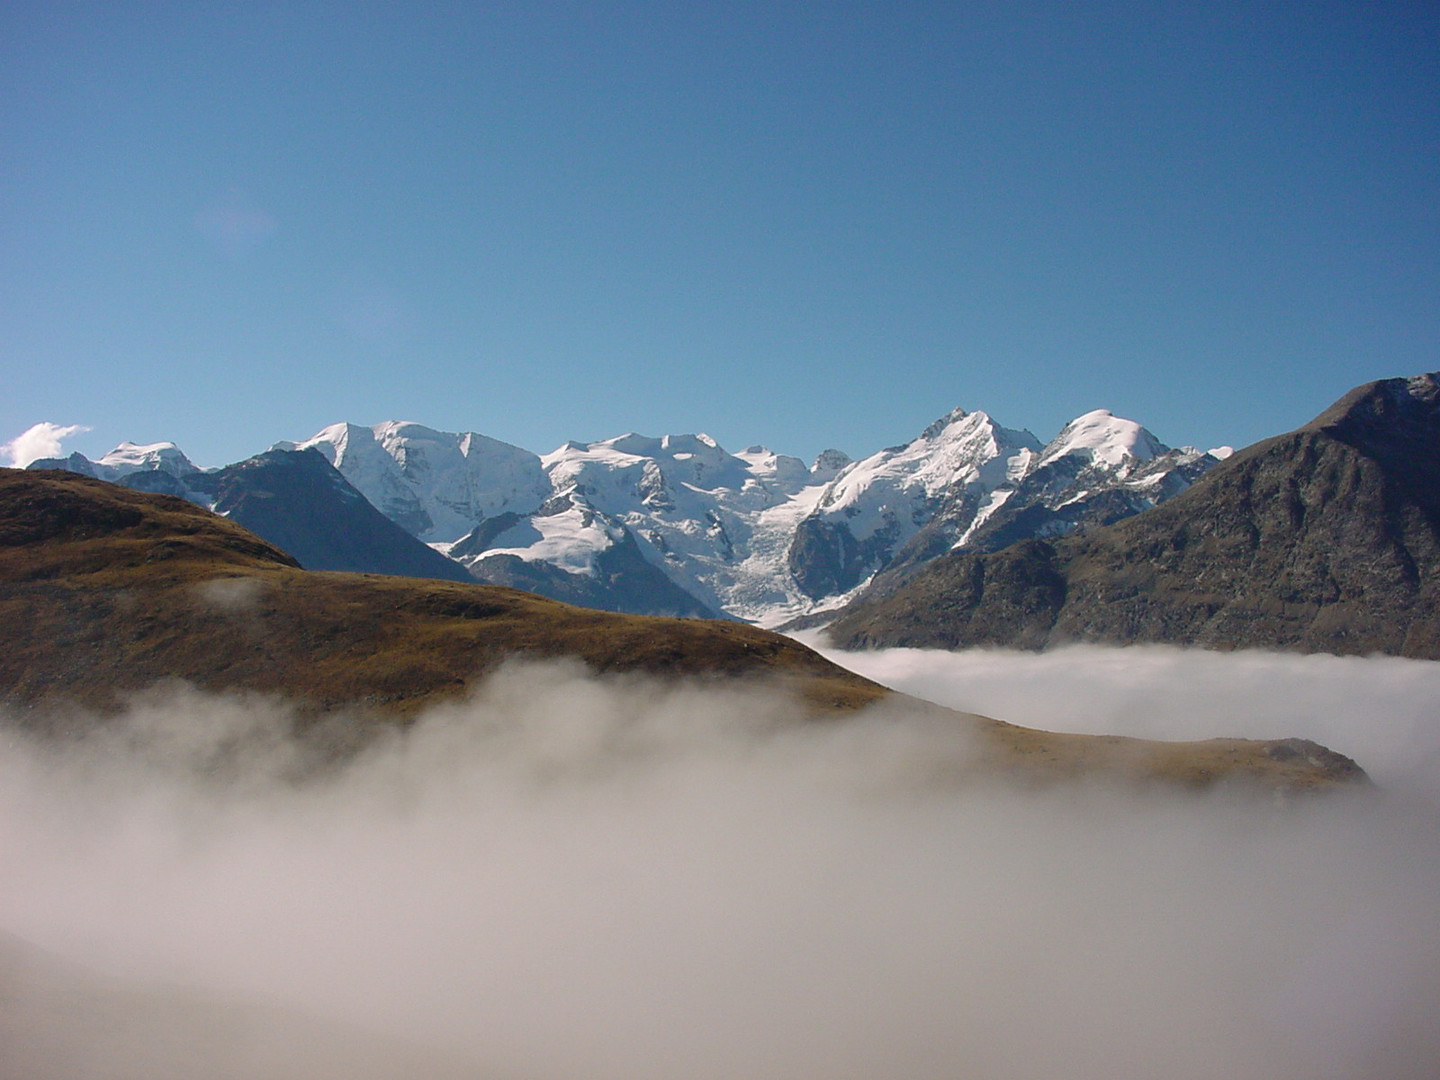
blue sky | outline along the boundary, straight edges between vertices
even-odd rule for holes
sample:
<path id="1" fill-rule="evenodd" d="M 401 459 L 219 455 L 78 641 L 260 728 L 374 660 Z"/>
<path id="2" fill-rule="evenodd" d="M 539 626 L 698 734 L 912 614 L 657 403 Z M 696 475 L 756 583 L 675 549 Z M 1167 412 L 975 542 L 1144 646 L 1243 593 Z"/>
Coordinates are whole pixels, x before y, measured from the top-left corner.
<path id="1" fill-rule="evenodd" d="M 0 443 L 40 421 L 89 426 L 65 445 L 96 457 L 121 440 L 174 440 L 201 465 L 220 465 L 339 420 L 413 419 L 447 430 L 476 430 L 544 453 L 565 439 L 705 430 L 733 450 L 757 442 L 808 458 L 830 444 L 858 455 L 907 439 L 956 404 L 1048 438 L 1069 418 L 1100 406 L 1143 422 L 1168 444 L 1242 444 L 1300 424 L 1357 382 L 1440 367 L 1440 17 L 1434 3 L 480 3 L 351 3 L 9 3 L 0 19 Z"/>

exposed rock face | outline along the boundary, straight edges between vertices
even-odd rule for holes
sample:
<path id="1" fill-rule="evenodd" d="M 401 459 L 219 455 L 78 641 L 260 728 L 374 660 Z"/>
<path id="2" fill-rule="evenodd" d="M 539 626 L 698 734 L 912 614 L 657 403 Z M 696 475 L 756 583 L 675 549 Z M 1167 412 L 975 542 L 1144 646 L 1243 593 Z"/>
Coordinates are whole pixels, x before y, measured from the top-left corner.
<path id="1" fill-rule="evenodd" d="M 873 533 L 863 545 L 843 522 L 828 521 L 817 514 L 801 520 L 791 541 L 787 555 L 787 567 L 800 590 L 811 598 L 821 598 L 848 592 L 859 584 L 869 565 L 882 556 L 881 546 L 873 542 L 884 532 Z"/>
<path id="2" fill-rule="evenodd" d="M 1440 389 L 1434 375 L 1375 382 L 1352 391 L 1309 425 L 1236 454 L 1175 499 L 1110 527 L 1055 541 L 1031 540 L 988 554 L 957 553 L 938 559 L 889 596 L 856 605 L 831 627 L 832 640 L 845 647 L 900 645 L 953 648 L 980 645 L 1038 648 L 1070 642 L 1164 642 L 1222 648 L 1250 647 L 1440 658 Z"/>

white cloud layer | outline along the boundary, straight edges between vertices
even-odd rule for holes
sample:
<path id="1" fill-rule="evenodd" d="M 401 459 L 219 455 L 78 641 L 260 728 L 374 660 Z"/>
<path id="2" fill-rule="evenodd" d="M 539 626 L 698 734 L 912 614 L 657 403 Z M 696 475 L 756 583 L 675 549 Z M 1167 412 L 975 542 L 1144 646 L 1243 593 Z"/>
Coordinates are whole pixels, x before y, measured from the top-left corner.
<path id="1" fill-rule="evenodd" d="M 754 689 L 673 690 L 640 681 L 602 681 L 553 665 L 504 671 L 471 703 L 432 712 L 406 737 L 375 748 L 346 769 L 296 781 L 303 763 L 276 705 L 172 690 L 138 701 L 126 725 L 61 752 L 15 736 L 0 744 L 0 951 L 0 1075 L 113 1078 L 494 1076 L 618 1078 L 1064 1078 L 1384 1080 L 1431 1075 L 1440 1054 L 1440 816 L 1428 771 L 1396 769 L 1403 783 L 1386 796 L 1329 798 L 1277 808 L 1232 794 L 1155 796 L 1075 788 L 1039 794 L 937 783 L 938 765 L 967 754 L 963 732 L 889 710 L 849 723 L 794 727 L 788 700 Z M 1154 681 L 1144 711 L 1178 728 L 1202 721 L 1190 694 L 1208 678 L 1251 687 L 1250 723 L 1281 723 L 1294 710 L 1286 658 L 1167 658 L 1138 652 L 1135 678 Z M 1125 683 L 1126 655 L 1097 654 L 1066 701 L 1063 678 L 1027 680 L 1064 718 Z M 1386 662 L 1355 661 L 1328 691 L 1390 685 L 1390 705 L 1409 714 L 1436 700 L 1430 682 L 1386 674 Z M 1400 723 L 1331 740 L 1361 759 L 1394 760 L 1411 736 Z M 1203 735 L 1232 732 L 1232 717 L 1215 715 Z"/>
<path id="2" fill-rule="evenodd" d="M 78 425 L 58 425 L 48 421 L 35 424 L 17 437 L 0 446 L 0 452 L 9 457 L 11 467 L 24 468 L 37 459 L 62 456 L 62 441 L 75 435 L 89 431 L 89 427 Z"/>
<path id="3" fill-rule="evenodd" d="M 895 689 L 951 707 L 1045 729 L 1182 740 L 1226 736 L 1266 739 L 1304 736 L 1355 758 L 1379 783 L 1440 790 L 1440 663 L 1388 657 L 1363 658 L 1242 651 L 1228 653 L 1163 646 L 1118 648 L 1079 645 L 1038 654 L 989 648 L 963 651 L 897 649 L 850 653 L 820 649 L 834 661 Z M 814 647 L 814 634 L 801 636 Z"/>

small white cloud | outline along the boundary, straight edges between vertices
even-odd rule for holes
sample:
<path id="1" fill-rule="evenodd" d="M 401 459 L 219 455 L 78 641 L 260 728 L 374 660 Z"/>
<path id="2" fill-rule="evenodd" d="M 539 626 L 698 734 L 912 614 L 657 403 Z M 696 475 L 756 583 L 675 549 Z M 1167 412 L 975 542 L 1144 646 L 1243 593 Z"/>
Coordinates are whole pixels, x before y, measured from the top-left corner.
<path id="1" fill-rule="evenodd" d="M 62 440 L 91 430 L 88 426 L 76 425 L 61 426 L 48 421 L 44 421 L 34 425 L 19 436 L 0 446 L 0 451 L 9 456 L 11 467 L 24 468 L 37 459 L 62 456 Z"/>

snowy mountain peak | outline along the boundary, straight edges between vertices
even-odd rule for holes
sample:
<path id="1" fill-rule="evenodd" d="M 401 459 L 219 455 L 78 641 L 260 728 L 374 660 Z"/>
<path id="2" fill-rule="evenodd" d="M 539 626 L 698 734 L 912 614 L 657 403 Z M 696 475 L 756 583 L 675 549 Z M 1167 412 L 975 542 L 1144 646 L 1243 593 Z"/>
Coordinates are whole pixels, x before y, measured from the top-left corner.
<path id="1" fill-rule="evenodd" d="M 883 450 L 841 470 L 820 503 L 827 513 L 838 510 L 853 518 L 873 487 L 879 504 L 894 508 L 897 500 L 906 504 L 936 496 L 949 489 L 978 483 L 989 489 L 1027 466 L 1041 445 L 1028 431 L 1008 429 L 995 424 L 985 412 L 968 412 L 958 408 L 930 425 L 911 443 Z"/>
<path id="2" fill-rule="evenodd" d="M 1064 456 L 1071 455 L 1112 469 L 1121 467 L 1126 461 L 1147 462 L 1168 452 L 1167 448 L 1146 429 L 1136 422 L 1117 417 L 1107 410 L 1099 409 L 1085 414 L 1070 422 L 1044 449 L 1034 466 L 1037 470 Z"/>
<path id="3" fill-rule="evenodd" d="M 949 427 L 966 419 L 969 414 L 962 408 L 958 407 L 947 414 L 931 423 L 921 434 L 919 440 L 925 440 L 935 439 Z"/>
<path id="4" fill-rule="evenodd" d="M 722 613 L 771 625 L 841 605 L 878 574 L 876 588 L 889 588 L 929 560 L 957 547 L 990 549 L 1025 537 L 1058 535 L 1116 519 L 1175 495 L 1217 460 L 1192 449 L 1169 451 L 1141 426 L 1100 409 L 1074 420 L 1046 447 L 1028 431 L 1003 428 L 984 412 L 954 408 L 909 441 L 857 460 L 827 448 L 810 464 L 757 444 L 732 455 L 708 434 L 625 435 L 590 443 L 569 441 L 543 457 L 476 432 L 449 433 L 412 421 L 389 420 L 368 427 L 346 422 L 329 425 L 302 443 L 276 443 L 277 450 L 316 450 L 381 513 L 482 580 L 540 590 L 557 598 L 630 610 L 695 615 Z M 40 468 L 65 468 L 214 504 L 215 485 L 170 443 L 123 444 L 94 465 L 81 457 L 35 463 Z"/>
<path id="5" fill-rule="evenodd" d="M 348 423 L 329 425 L 304 443 L 283 445 L 290 449 L 316 448 L 383 513 L 421 539 L 430 542 L 454 541 L 467 534 L 480 520 L 507 511 L 522 513 L 536 509 L 551 493 L 536 454 L 473 432 L 460 434 L 439 431 L 411 421 L 386 421 L 368 428 Z"/>
<path id="6" fill-rule="evenodd" d="M 652 457 L 664 452 L 668 436 L 658 438 L 646 436 L 633 432 L 629 432 L 622 435 L 599 441 L 581 448 L 605 447 L 621 453 L 639 457 Z"/>
<path id="7" fill-rule="evenodd" d="M 755 481 L 775 486 L 788 493 L 818 482 L 801 459 L 788 455 L 776 453 L 763 446 L 756 445 L 738 453 L 734 456 L 745 463 Z"/>
<path id="8" fill-rule="evenodd" d="M 105 478 L 116 479 L 138 471 L 151 470 L 160 470 L 179 477 L 200 471 L 172 441 L 141 445 L 125 440 L 93 464 L 101 467 L 100 475 Z"/>
<path id="9" fill-rule="evenodd" d="M 599 492 L 602 504 L 615 507 L 625 502 L 625 491 L 637 491 L 653 505 L 660 487 L 673 492 L 678 485 L 699 491 L 741 490 L 751 477 L 748 461 L 724 451 L 709 435 L 684 434 L 653 437 L 632 433 L 589 444 L 568 443 L 540 460 L 557 492 L 576 488 L 593 495 Z"/>
<path id="10" fill-rule="evenodd" d="M 861 585 L 870 574 L 887 563 L 939 515 L 945 515 L 950 532 L 972 519 L 990 491 L 1024 473 L 1041 449 L 1038 440 L 1027 431 L 1002 428 L 985 413 L 956 409 L 933 423 L 910 443 L 886 449 L 840 469 L 796 529 L 787 554 L 787 566 L 801 593 L 822 604 Z"/>

